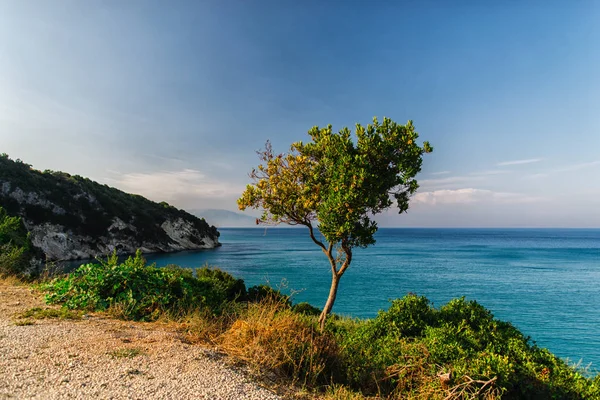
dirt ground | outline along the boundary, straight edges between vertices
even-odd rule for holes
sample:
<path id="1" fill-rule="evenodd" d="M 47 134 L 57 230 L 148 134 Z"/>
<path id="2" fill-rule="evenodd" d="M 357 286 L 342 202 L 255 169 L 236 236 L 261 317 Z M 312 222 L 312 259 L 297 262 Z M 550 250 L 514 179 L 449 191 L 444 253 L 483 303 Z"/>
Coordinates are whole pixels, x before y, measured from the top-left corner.
<path id="1" fill-rule="evenodd" d="M 192 343 L 172 326 L 158 323 L 139 323 L 116 320 L 100 314 L 85 315 L 79 320 L 20 318 L 20 314 L 34 307 L 53 308 L 44 304 L 42 294 L 27 286 L 8 281 L 0 282 L 0 399 L 76 399 L 98 398 L 112 399 L 280 399 L 277 395 L 255 383 L 242 372 L 227 366 L 225 355 Z"/>

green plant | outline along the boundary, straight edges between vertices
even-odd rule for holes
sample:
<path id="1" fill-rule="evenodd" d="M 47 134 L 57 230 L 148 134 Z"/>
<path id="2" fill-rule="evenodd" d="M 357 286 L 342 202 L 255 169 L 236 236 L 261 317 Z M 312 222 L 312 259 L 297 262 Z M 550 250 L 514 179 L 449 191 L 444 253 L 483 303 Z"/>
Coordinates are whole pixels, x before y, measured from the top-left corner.
<path id="1" fill-rule="evenodd" d="M 177 267 L 161 268 L 146 265 L 139 250 L 134 257 L 130 257 L 120 264 L 115 253 L 108 259 L 97 264 L 84 264 L 66 277 L 58 278 L 41 286 L 48 292 L 46 299 L 49 304 L 63 304 L 65 308 L 104 311 L 118 308 L 120 316 L 127 319 L 144 320 L 155 320 L 164 313 L 175 315 L 183 315 L 197 309 L 207 309 L 216 314 L 228 303 L 230 297 L 234 297 L 239 285 L 236 280 L 222 272 L 213 274 L 206 272 L 195 278 L 192 270 Z M 229 286 L 223 282 L 234 282 L 233 286 Z"/>
<path id="2" fill-rule="evenodd" d="M 210 268 L 207 266 L 196 270 L 196 277 L 200 280 L 204 280 L 212 283 L 223 291 L 229 301 L 245 301 L 247 297 L 247 291 L 243 280 L 234 278 L 231 274 L 225 272 L 217 268 Z"/>
<path id="3" fill-rule="evenodd" d="M 283 304 L 287 307 L 291 307 L 291 301 L 289 296 L 283 294 L 278 290 L 274 289 L 267 285 L 262 284 L 249 287 L 247 293 L 247 297 L 248 301 L 253 302 L 269 301 L 270 302 Z"/>
<path id="4" fill-rule="evenodd" d="M 374 235 L 377 230 L 377 223 L 371 218 L 392 206 L 391 194 L 395 200 L 400 213 L 407 211 L 410 197 L 419 188 L 415 177 L 421 168 L 423 154 L 433 150 L 427 141 L 420 147 L 417 143 L 418 135 L 411 121 L 403 126 L 386 117 L 381 124 L 374 117 L 373 122 L 366 127 L 356 124 L 355 140 L 347 127 L 334 134 L 331 125 L 325 128 L 314 127 L 308 132 L 311 138 L 309 143 L 298 142 L 291 145 L 289 153 L 276 155 L 268 141 L 265 150 L 258 154 L 262 163 L 250 173 L 252 182 L 238 200 L 238 207 L 243 210 L 250 207 L 264 210 L 259 222 L 270 223 L 283 223 L 306 226 L 314 243 L 319 246 L 329 260 L 332 278 L 329 296 L 320 316 L 320 329 L 324 329 L 326 318 L 333 308 L 340 280 L 351 263 L 353 248 L 366 247 L 375 243 Z M 316 220 L 322 238 L 318 240 L 313 224 Z"/>
<path id="5" fill-rule="evenodd" d="M 108 354 L 114 358 L 133 358 L 137 356 L 144 355 L 145 355 L 145 353 L 142 349 L 138 348 L 121 348 L 112 351 Z"/>
<path id="6" fill-rule="evenodd" d="M 0 277 L 13 276 L 22 276 L 24 272 L 28 269 L 31 258 L 33 254 L 31 242 L 29 236 L 22 222 L 21 218 L 9 216 L 4 208 L 0 207 Z"/>
<path id="7" fill-rule="evenodd" d="M 318 308 L 313 306 L 306 302 L 296 303 L 292 308 L 292 311 L 298 313 L 305 315 L 314 316 L 318 316 L 321 314 L 321 310 Z"/>
<path id="8" fill-rule="evenodd" d="M 382 393 L 400 398 L 410 397 L 437 398 L 477 398 L 481 397 L 515 399 L 527 398 L 562 399 L 592 399 L 600 397 L 600 386 L 546 350 L 531 344 L 521 332 L 509 323 L 497 320 L 490 311 L 474 301 L 468 301 L 463 298 L 453 300 L 438 309 L 433 308 L 426 298 L 410 295 L 402 299 L 393 301 L 388 311 L 381 311 L 376 318 L 357 325 L 356 329 L 343 331 L 336 336 L 343 351 L 342 358 L 348 384 L 367 393 Z M 453 378 L 442 385 L 439 375 L 450 371 Z"/>

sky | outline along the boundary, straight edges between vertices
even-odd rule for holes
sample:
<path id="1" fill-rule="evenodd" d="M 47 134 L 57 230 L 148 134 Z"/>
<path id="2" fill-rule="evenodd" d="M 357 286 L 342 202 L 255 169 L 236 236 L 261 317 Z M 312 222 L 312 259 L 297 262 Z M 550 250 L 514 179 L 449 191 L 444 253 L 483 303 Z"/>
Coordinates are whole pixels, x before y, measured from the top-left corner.
<path id="1" fill-rule="evenodd" d="M 390 211 L 379 217 L 380 226 L 438 227 L 600 227 L 600 1 L 481 2 L 477 1 L 233 1 L 88 1 L 0 0 L 0 150 L 42 169 L 62 170 L 187 209 L 219 208 L 236 211 L 236 199 L 249 181 L 248 172 L 259 163 L 255 152 L 269 139 L 277 151 L 286 151 L 292 142 L 309 139 L 306 133 L 311 126 L 333 124 L 334 130 L 386 116 L 402 123 L 413 120 L 421 139 L 430 141 L 435 151 L 424 158 L 419 188 L 406 215 Z"/>

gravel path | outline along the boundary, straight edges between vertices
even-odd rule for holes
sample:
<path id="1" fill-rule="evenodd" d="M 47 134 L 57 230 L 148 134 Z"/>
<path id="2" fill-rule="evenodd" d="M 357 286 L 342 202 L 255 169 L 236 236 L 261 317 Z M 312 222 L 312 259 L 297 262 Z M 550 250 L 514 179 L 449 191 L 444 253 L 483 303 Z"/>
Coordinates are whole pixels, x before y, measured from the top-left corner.
<path id="1" fill-rule="evenodd" d="M 15 315 L 35 306 L 45 307 L 39 296 L 25 286 L 13 286 L 0 283 L 0 399 L 87 399 L 91 398 L 116 399 L 280 399 L 276 395 L 254 383 L 242 373 L 226 367 L 221 356 L 200 346 L 188 344 L 175 330 L 157 324 L 132 323 L 95 316 L 87 317 L 80 321 L 52 320 L 35 320 L 33 325 L 17 326 Z"/>

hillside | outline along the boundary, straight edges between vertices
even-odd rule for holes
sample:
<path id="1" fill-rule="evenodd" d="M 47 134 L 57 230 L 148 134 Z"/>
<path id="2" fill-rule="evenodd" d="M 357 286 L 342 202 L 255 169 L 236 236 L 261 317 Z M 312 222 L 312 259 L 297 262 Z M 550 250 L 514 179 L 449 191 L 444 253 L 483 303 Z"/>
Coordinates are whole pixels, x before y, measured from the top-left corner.
<path id="1" fill-rule="evenodd" d="M 30 234 L 33 245 L 42 252 L 49 261 L 88 258 L 107 255 L 116 250 L 118 254 L 134 253 L 138 248 L 145 252 L 167 252 L 215 247 L 219 246 L 217 229 L 204 220 L 164 203 L 156 203 L 138 195 L 129 194 L 80 176 L 49 170 L 42 172 L 19 160 L 13 161 L 5 153 L 0 158 L 0 204 L 10 215 L 21 216 Z"/>

